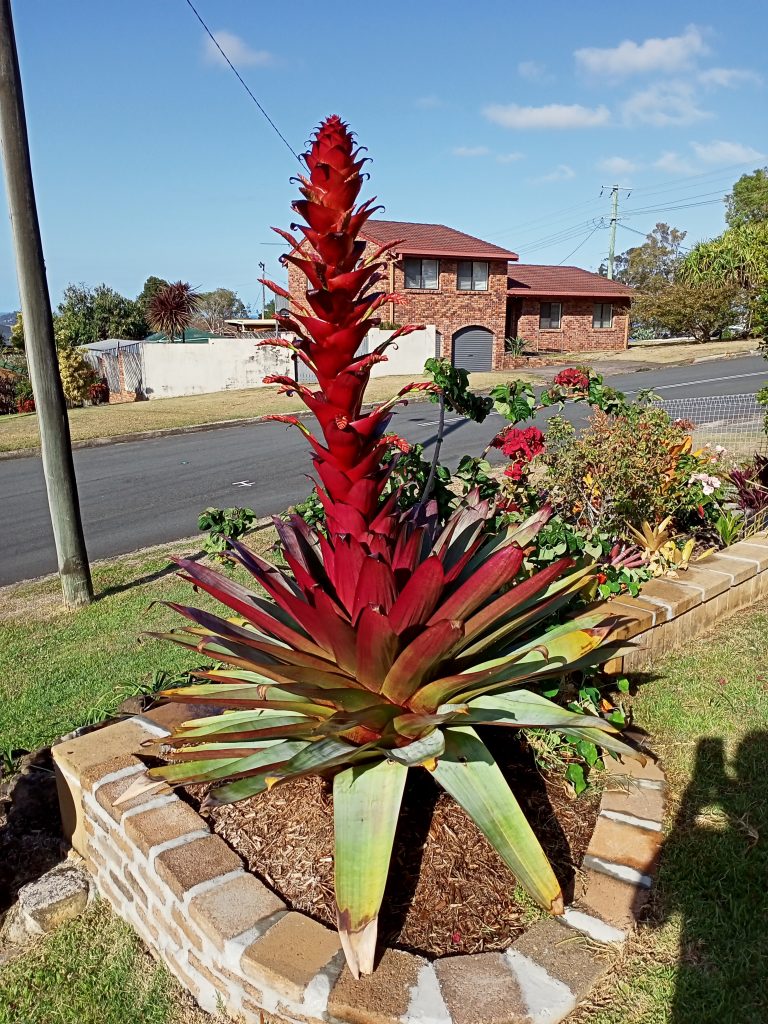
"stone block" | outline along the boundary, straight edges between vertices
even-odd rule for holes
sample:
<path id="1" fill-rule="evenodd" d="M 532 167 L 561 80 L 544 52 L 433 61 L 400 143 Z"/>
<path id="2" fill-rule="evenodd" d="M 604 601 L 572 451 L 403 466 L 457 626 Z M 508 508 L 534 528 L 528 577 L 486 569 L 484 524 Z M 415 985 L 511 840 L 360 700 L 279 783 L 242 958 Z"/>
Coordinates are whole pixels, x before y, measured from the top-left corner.
<path id="1" fill-rule="evenodd" d="M 157 706 L 143 713 L 141 717 L 150 721 L 156 725 L 171 732 L 184 722 L 220 713 L 221 709 L 212 705 L 184 703 L 178 702 L 168 702 Z"/>
<path id="2" fill-rule="evenodd" d="M 665 798 L 662 790 L 640 786 L 629 776 L 621 776 L 608 779 L 607 786 L 602 795 L 601 806 L 602 811 L 613 811 L 633 816 L 648 821 L 663 822 L 665 807 Z"/>
<path id="3" fill-rule="evenodd" d="M 331 1017 L 353 1024 L 399 1024 L 409 1007 L 412 989 L 416 987 L 420 970 L 427 964 L 424 959 L 403 951 L 386 949 L 373 974 L 355 981 L 347 968 L 344 968 L 329 997 L 328 1012 Z"/>
<path id="4" fill-rule="evenodd" d="M 660 605 L 668 609 L 670 619 L 683 614 L 700 603 L 702 598 L 699 590 L 686 586 L 682 581 L 665 578 L 663 579 L 653 579 L 644 584 L 641 591 L 643 599 L 651 603 Z"/>
<path id="5" fill-rule="evenodd" d="M 244 950 L 240 961 L 244 972 L 258 984 L 268 985 L 284 998 L 294 1002 L 301 1002 L 306 985 L 331 959 L 340 949 L 338 934 L 300 913 L 290 912 L 284 916 L 263 935 Z"/>
<path id="6" fill-rule="evenodd" d="M 530 1020 L 528 1005 L 515 975 L 503 954 L 494 952 L 442 958 L 435 961 L 435 967 L 444 1001 L 454 1024 L 527 1024 Z"/>
<path id="7" fill-rule="evenodd" d="M 627 866 L 646 875 L 652 874 L 659 857 L 661 838 L 661 833 L 648 830 L 604 817 L 599 817 L 587 851 L 589 856 L 615 864 Z"/>
<path id="8" fill-rule="evenodd" d="M 636 624 L 626 635 L 632 637 L 653 627 L 657 621 L 662 621 L 666 610 L 650 602 L 646 602 L 641 597 L 633 598 L 629 596 L 613 599 L 609 604 L 609 608 L 613 610 L 615 614 L 627 619 Z"/>
<path id="9" fill-rule="evenodd" d="M 189 914 L 200 929 L 220 950 L 226 941 L 249 930 L 261 921 L 285 910 L 285 903 L 251 874 L 244 874 L 208 892 L 193 896 L 189 904 Z"/>
<path id="10" fill-rule="evenodd" d="M 100 786 L 96 791 L 95 796 L 97 802 L 110 816 L 118 824 L 126 811 L 162 795 L 170 796 L 172 792 L 171 788 L 164 784 L 157 788 L 145 791 L 115 806 L 115 801 L 119 800 L 128 789 L 134 785 L 141 776 L 137 774 L 128 776 Z"/>
<path id="11" fill-rule="evenodd" d="M 585 890 L 577 904 L 607 923 L 623 929 L 634 927 L 649 897 L 649 890 L 644 887 L 638 887 L 602 873 L 587 869 L 584 873 Z"/>
<path id="12" fill-rule="evenodd" d="M 639 780 L 641 785 L 644 780 L 665 785 L 665 775 L 658 763 L 648 756 L 644 765 L 635 758 L 620 758 L 607 758 L 605 762 L 606 774 L 609 778 L 616 777 L 623 777 L 633 780 Z"/>
<path id="13" fill-rule="evenodd" d="M 243 868 L 241 860 L 219 836 L 209 835 L 161 852 L 155 858 L 154 865 L 158 875 L 169 887 L 178 898 L 182 898 L 185 892 L 197 885 Z"/>
<path id="14" fill-rule="evenodd" d="M 755 575 L 757 571 L 756 563 L 747 559 L 741 559 L 730 555 L 730 548 L 725 551 L 714 553 L 701 562 L 696 564 L 705 569 L 710 569 L 727 574 L 731 577 L 731 587 L 741 584 Z"/>
<path id="15" fill-rule="evenodd" d="M 745 559 L 755 563 L 758 572 L 762 572 L 768 569 L 768 538 L 758 535 L 739 542 L 726 549 L 728 556 Z"/>
<path id="16" fill-rule="evenodd" d="M 190 807 L 177 798 L 170 802 L 150 810 L 142 811 L 125 818 L 123 828 L 128 838 L 135 843 L 144 854 L 148 854 L 152 847 L 201 829 L 204 825 L 198 814 Z"/>
<path id="17" fill-rule="evenodd" d="M 596 955 L 595 943 L 576 931 L 553 918 L 534 922 L 514 944 L 512 948 L 544 968 L 550 976 L 565 984 L 572 992 L 575 1000 L 579 1000 L 590 991 L 596 981 L 607 972 L 610 962 L 610 957 Z"/>
<path id="18" fill-rule="evenodd" d="M 701 601 L 708 601 L 722 593 L 730 587 L 731 583 L 730 575 L 725 572 L 719 572 L 715 569 L 709 568 L 709 561 L 704 561 L 690 566 L 679 574 L 686 587 L 694 587 L 701 592 Z"/>
<path id="19" fill-rule="evenodd" d="M 91 883 L 87 872 L 73 864 L 64 862 L 23 887 L 18 892 L 19 912 L 29 934 L 46 934 L 82 914 L 88 903 Z"/>
<path id="20" fill-rule="evenodd" d="M 109 764 L 119 757 L 134 754 L 140 751 L 142 742 L 152 736 L 140 723 L 132 719 L 127 719 L 55 745 L 52 749 L 53 758 L 61 766 L 64 771 L 80 779 L 86 770 Z M 101 777 L 106 773 L 106 769 L 97 776 Z M 91 771 L 88 778 L 95 777 Z"/>

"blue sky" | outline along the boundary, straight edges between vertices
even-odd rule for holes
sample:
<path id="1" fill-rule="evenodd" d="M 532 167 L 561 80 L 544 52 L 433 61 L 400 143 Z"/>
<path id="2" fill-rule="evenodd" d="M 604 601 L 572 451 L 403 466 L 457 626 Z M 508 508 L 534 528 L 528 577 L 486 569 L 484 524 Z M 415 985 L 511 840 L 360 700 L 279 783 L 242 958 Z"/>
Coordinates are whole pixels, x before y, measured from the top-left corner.
<path id="1" fill-rule="evenodd" d="M 616 241 L 620 252 L 661 219 L 689 231 L 689 241 L 719 233 L 723 226 L 722 195 L 739 174 L 765 163 L 768 8 L 758 3 L 660 2 L 618 6 L 552 1 L 537 4 L 432 2 L 316 3 L 298 0 L 280 7 L 242 0 L 196 0 L 201 14 L 288 140 L 299 152 L 311 128 L 326 114 L 338 112 L 349 121 L 373 156 L 371 189 L 385 205 L 387 218 L 445 223 L 510 247 L 527 263 L 574 263 L 595 270 L 607 250 L 609 199 L 599 196 L 601 185 L 633 186 Z M 289 225 L 294 159 L 211 48 L 185 0 L 78 1 L 16 0 L 15 15 L 37 191 L 52 298 L 56 303 L 67 281 L 105 282 L 132 297 L 151 273 L 203 287 L 233 286 L 247 302 L 260 304 L 259 261 L 272 276 L 282 277 L 268 225 Z M 15 271 L 7 217 L 0 218 L 0 311 L 17 306 Z"/>

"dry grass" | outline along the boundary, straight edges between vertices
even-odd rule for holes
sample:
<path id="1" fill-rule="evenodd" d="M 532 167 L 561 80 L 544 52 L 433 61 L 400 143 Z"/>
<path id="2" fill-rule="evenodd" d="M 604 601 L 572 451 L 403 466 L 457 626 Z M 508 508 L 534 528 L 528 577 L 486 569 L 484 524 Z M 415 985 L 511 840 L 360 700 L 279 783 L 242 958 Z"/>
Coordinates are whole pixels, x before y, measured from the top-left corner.
<path id="1" fill-rule="evenodd" d="M 626 350 L 617 352 L 591 351 L 572 354 L 552 354 L 551 363 L 588 364 L 594 362 L 609 363 L 643 363 L 663 365 L 680 364 L 705 358 L 730 357 L 747 354 L 757 348 L 758 341 L 754 339 L 741 339 L 737 340 L 703 343 L 665 343 L 636 345 Z"/>
<path id="2" fill-rule="evenodd" d="M 107 405 L 69 410 L 71 439 L 76 442 L 158 430 L 242 420 L 277 412 L 288 413 L 305 409 L 299 398 L 280 395 L 274 386 L 117 405 Z M 40 447 L 36 414 L 0 416 L 0 452 L 33 449 Z M 367 401 L 378 402 L 387 399 L 411 381 L 427 378 L 396 375 L 372 380 L 366 395 Z M 506 371 L 472 374 L 469 381 L 474 389 L 488 389 L 513 377 L 534 380 L 532 375 Z"/>

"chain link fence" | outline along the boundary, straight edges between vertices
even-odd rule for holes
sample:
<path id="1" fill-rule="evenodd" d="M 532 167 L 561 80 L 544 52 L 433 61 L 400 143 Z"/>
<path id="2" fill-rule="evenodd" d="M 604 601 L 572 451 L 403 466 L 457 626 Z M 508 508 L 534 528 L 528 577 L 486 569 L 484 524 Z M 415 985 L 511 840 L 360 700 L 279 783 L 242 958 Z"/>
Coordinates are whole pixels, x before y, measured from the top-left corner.
<path id="1" fill-rule="evenodd" d="M 721 445 L 737 458 L 750 458 L 756 451 L 764 455 L 768 450 L 768 438 L 765 431 L 766 410 L 759 405 L 754 394 L 738 394 L 695 398 L 662 399 L 661 404 L 673 419 L 683 421 L 691 431 L 695 448 L 711 445 Z"/>

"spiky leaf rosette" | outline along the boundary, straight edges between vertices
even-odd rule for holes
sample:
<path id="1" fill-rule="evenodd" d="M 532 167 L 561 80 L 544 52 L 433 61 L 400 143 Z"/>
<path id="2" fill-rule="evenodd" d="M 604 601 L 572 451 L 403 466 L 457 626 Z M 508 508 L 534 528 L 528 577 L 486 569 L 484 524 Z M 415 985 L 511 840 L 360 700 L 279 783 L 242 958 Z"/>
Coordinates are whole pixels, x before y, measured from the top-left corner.
<path id="1" fill-rule="evenodd" d="M 327 534 L 319 534 L 297 516 L 275 521 L 288 571 L 281 570 L 236 542 L 231 553 L 262 589 L 254 590 L 197 562 L 178 559 L 182 577 L 230 608 L 229 618 L 175 603 L 170 606 L 191 621 L 186 629 L 160 636 L 211 657 L 221 666 L 198 674 L 205 682 L 163 694 L 171 700 L 217 705 L 225 713 L 184 723 L 163 743 L 170 764 L 149 771 L 151 778 L 177 784 L 210 782 L 209 805 L 245 799 L 284 781 L 319 772 L 333 778 L 336 841 L 335 872 L 338 927 L 352 974 L 372 972 L 378 918 L 407 769 L 425 767 L 470 815 L 532 897 L 555 914 L 563 909 L 560 889 L 544 853 L 475 726 L 554 729 L 621 754 L 632 754 L 607 721 L 564 709 L 538 694 L 537 685 L 569 668 L 593 665 L 611 655 L 604 644 L 613 624 L 588 614 L 546 626 L 591 579 L 591 569 L 576 570 L 568 557 L 529 577 L 523 571 L 524 554 L 551 513 L 546 507 L 525 523 L 492 532 L 493 507 L 472 493 L 441 528 L 433 505 L 400 512 L 395 494 L 382 501 L 386 472 L 381 434 L 390 416 L 391 404 L 362 415 L 360 406 L 372 359 L 354 356 L 383 295 L 368 291 L 377 273 L 376 260 L 365 262 L 358 233 L 370 211 L 370 203 L 354 208 L 362 181 L 361 164 L 350 133 L 337 117 L 322 124 L 306 157 L 308 176 L 300 181 L 304 198 L 294 205 L 307 223 L 298 226 L 307 245 L 289 235 L 294 250 L 288 257 L 308 278 L 307 310 L 286 321 L 297 331 L 300 355 L 317 371 L 318 389 L 299 391 L 318 418 L 323 441 L 310 438 L 327 516 Z"/>

